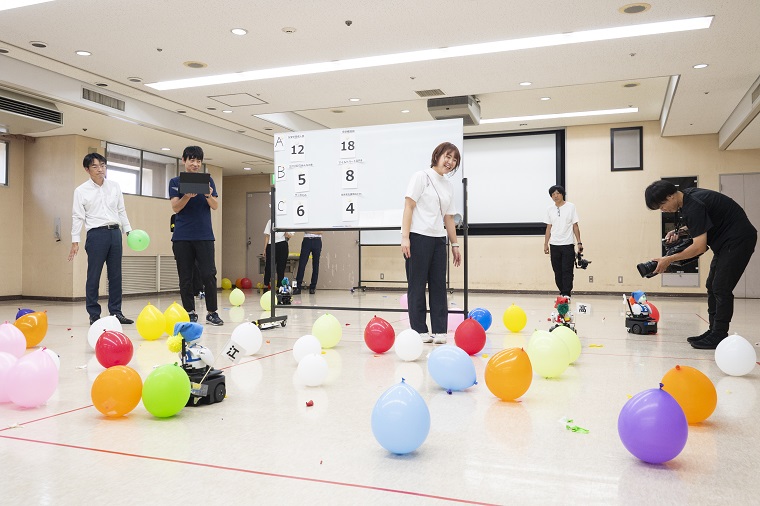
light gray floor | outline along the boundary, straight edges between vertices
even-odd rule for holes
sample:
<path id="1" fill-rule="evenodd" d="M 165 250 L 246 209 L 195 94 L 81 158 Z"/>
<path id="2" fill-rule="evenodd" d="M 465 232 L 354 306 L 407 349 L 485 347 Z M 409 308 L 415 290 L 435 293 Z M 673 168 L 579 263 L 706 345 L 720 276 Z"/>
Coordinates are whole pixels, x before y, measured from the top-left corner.
<path id="1" fill-rule="evenodd" d="M 727 377 L 715 365 L 714 352 L 692 350 L 684 338 L 706 330 L 706 299 L 650 297 L 661 312 L 660 332 L 653 336 L 634 336 L 625 331 L 621 296 L 577 296 L 572 301 L 590 304 L 593 313 L 576 318 L 584 352 L 557 380 L 537 377 L 519 402 L 502 403 L 489 392 L 482 377 L 489 356 L 504 348 L 525 345 L 534 328 L 547 329 L 554 299 L 550 295 L 470 295 L 470 308 L 485 307 L 494 315 L 485 350 L 473 358 L 479 384 L 449 396 L 429 376 L 425 360 L 431 344 L 416 362 L 402 362 L 392 350 L 378 357 L 365 346 L 362 331 L 374 312 L 333 311 L 343 326 L 342 342 L 325 353 L 330 375 L 321 387 L 300 386 L 291 347 L 324 311 L 287 309 L 288 326 L 265 331 L 262 350 L 225 371 L 228 393 L 222 404 L 187 408 L 171 419 L 156 419 L 140 405 L 126 417 L 109 420 L 92 407 L 89 388 L 102 369 L 87 343 L 87 316 L 83 304 L 28 301 L 0 301 L 0 320 L 13 320 L 18 306 L 47 311 L 51 328 L 42 344 L 60 354 L 60 384 L 48 404 L 31 410 L 0 403 L 0 502 L 4 504 L 438 504 L 757 504 L 760 482 L 758 368 L 745 377 Z M 706 422 L 690 426 L 687 447 L 674 461 L 658 466 L 643 464 L 626 451 L 617 434 L 617 418 L 629 396 L 657 386 L 663 375 L 677 364 L 695 367 L 711 378 L 718 392 L 717 410 Z M 407 456 L 392 456 L 377 443 L 370 428 L 371 411 L 379 396 L 403 377 L 420 392 L 431 412 L 431 431 L 421 448 Z M 334 306 L 398 308 L 400 292 L 320 291 L 295 297 L 296 302 Z M 203 343 L 215 352 L 221 349 L 236 325 L 231 318 L 259 319 L 259 296 L 248 289 L 244 310 L 231 315 L 226 292 L 220 292 L 220 314 L 226 325 L 205 328 Z M 132 366 L 144 379 L 155 366 L 178 360 L 166 348 L 166 339 L 143 341 L 132 324 L 124 329 L 136 346 Z M 758 300 L 737 300 L 733 329 L 755 344 L 760 338 L 757 328 Z M 506 330 L 500 316 L 514 302 L 528 313 L 528 327 L 516 335 Z M 164 311 L 177 296 L 125 299 L 124 313 L 134 319 L 148 301 Z M 379 313 L 399 332 L 408 327 L 404 313 Z M 565 416 L 590 433 L 572 433 L 559 422 Z M 461 293 L 450 298 L 453 305 L 462 307 Z"/>

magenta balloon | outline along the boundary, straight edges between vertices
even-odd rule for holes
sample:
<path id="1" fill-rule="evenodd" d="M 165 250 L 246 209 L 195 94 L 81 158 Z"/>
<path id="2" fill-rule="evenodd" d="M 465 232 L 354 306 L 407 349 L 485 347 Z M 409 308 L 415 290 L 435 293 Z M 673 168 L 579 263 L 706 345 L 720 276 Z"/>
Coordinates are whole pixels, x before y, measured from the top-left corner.
<path id="1" fill-rule="evenodd" d="M 8 394 L 8 383 L 7 374 L 18 359 L 17 357 L 9 353 L 0 351 L 0 403 L 5 403 L 10 401 L 10 398 Z"/>
<path id="2" fill-rule="evenodd" d="M 7 375 L 8 392 L 11 402 L 22 407 L 32 408 L 44 404 L 54 393 L 58 384 L 58 370 L 52 358 L 42 349 L 38 349 L 17 360 L 10 370 Z"/>
<path id="3" fill-rule="evenodd" d="M 688 426 L 684 412 L 676 400 L 667 392 L 660 388 L 643 391 L 637 394 L 628 401 L 621 410 L 618 421 L 618 431 L 622 442 L 628 451 L 642 461 L 654 464 L 661 464 L 674 458 L 684 449 L 688 435 Z"/>
<path id="4" fill-rule="evenodd" d="M 25 352 L 27 343 L 24 334 L 14 325 L 8 322 L 6 322 L 0 325 L 0 352 L 6 352 L 18 358 L 22 357 Z"/>

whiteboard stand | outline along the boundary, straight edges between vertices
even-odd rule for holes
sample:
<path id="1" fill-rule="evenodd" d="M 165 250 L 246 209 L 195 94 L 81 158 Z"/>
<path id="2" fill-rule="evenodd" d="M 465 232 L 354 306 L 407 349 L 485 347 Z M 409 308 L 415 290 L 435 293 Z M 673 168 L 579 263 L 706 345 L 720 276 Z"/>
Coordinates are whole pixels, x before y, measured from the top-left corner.
<path id="1" fill-rule="evenodd" d="M 271 312 L 271 317 L 259 319 L 252 322 L 262 330 L 270 329 L 278 326 L 285 327 L 287 323 L 287 315 L 280 316 L 276 316 L 276 298 L 275 291 L 279 289 L 277 286 L 276 251 L 275 233 L 278 229 L 275 226 L 275 185 L 270 185 L 270 211 L 271 215 L 270 230 L 270 241 L 269 245 L 270 251 L 270 292 L 271 300 L 270 304 Z"/>

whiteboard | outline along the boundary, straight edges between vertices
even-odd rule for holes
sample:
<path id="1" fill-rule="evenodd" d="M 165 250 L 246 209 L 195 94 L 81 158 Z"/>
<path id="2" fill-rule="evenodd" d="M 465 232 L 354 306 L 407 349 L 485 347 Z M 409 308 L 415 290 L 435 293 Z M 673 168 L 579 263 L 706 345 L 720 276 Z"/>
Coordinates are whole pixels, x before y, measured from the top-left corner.
<path id="1" fill-rule="evenodd" d="M 463 124 L 461 119 L 435 121 L 275 134 L 274 140 L 275 186 L 275 228 L 291 230 L 318 230 L 341 229 L 382 230 L 392 228 L 400 230 L 406 189 L 413 174 L 430 166 L 432 152 L 441 142 L 450 142 L 459 148 L 463 158 Z M 464 171 L 462 167 L 450 177 L 454 187 L 454 201 L 458 212 L 462 214 L 463 204 L 462 180 Z"/>

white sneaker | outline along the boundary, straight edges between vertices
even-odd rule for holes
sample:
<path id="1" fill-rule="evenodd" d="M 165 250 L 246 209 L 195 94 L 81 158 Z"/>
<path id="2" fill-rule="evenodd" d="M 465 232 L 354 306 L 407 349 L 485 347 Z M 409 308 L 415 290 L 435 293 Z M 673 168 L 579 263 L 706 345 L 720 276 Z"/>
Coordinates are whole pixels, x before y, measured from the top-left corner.
<path id="1" fill-rule="evenodd" d="M 419 334 L 423 343 L 432 343 L 434 338 L 427 333 L 421 333 Z"/>
<path id="2" fill-rule="evenodd" d="M 447 342 L 447 334 L 433 334 L 433 338 L 432 340 L 434 344 L 446 344 Z"/>

